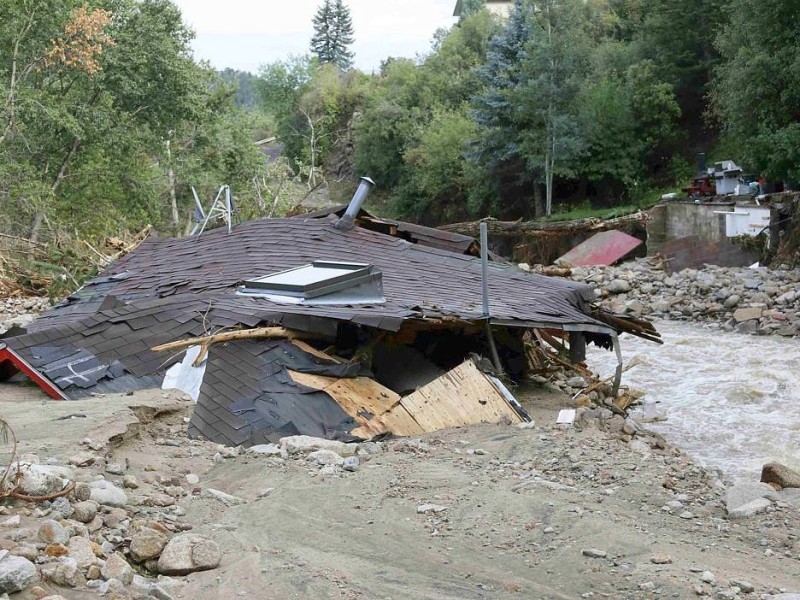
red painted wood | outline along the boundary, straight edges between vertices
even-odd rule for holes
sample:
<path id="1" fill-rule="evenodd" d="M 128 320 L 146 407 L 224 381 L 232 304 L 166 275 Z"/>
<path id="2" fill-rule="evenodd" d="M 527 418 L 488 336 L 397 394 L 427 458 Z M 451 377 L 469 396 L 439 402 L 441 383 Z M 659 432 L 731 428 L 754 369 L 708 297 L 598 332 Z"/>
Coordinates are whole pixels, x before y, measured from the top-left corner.
<path id="1" fill-rule="evenodd" d="M 583 266 L 610 265 L 619 260 L 643 243 L 639 239 L 617 230 L 610 230 L 597 234 L 575 247 L 557 261 L 563 261 L 574 266 Z"/>
<path id="2" fill-rule="evenodd" d="M 27 376 L 49 396 L 56 400 L 65 400 L 67 399 L 63 392 L 20 357 L 12 350 L 5 345 L 0 348 L 0 364 L 9 362 L 19 371 L 23 373 Z"/>

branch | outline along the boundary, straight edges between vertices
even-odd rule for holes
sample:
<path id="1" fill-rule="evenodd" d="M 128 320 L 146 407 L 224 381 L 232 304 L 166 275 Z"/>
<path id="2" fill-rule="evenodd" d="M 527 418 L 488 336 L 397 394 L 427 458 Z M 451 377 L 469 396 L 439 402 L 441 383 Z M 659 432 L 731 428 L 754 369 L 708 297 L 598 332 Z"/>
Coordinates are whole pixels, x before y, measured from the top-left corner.
<path id="1" fill-rule="evenodd" d="M 150 349 L 155 353 L 186 348 L 190 346 L 201 345 L 201 351 L 192 366 L 198 366 L 205 360 L 209 347 L 215 343 L 246 339 L 294 339 L 313 338 L 311 334 L 287 329 L 282 327 L 266 327 L 260 328 L 233 331 L 209 336 L 190 338 L 156 346 Z"/>

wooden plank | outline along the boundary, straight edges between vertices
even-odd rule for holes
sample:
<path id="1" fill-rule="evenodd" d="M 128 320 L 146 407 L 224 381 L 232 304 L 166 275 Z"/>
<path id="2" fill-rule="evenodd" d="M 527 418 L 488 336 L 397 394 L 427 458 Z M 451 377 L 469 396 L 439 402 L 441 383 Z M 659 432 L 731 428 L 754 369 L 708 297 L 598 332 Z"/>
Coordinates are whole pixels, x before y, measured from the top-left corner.
<path id="1" fill-rule="evenodd" d="M 409 436 L 420 435 L 426 431 L 414 419 L 408 412 L 402 404 L 398 404 L 388 412 L 376 417 L 372 421 L 385 432 L 390 432 L 399 436 Z"/>
<path id="2" fill-rule="evenodd" d="M 522 420 L 490 381 L 477 368 L 471 360 L 466 362 L 401 400 L 402 404 L 425 431 L 434 431 L 438 429 L 461 426 L 483 422 L 497 422 L 506 417 L 517 423 Z"/>
<path id="3" fill-rule="evenodd" d="M 505 417 L 520 423 L 521 419 L 494 385 L 475 365 L 469 360 L 409 395 L 402 397 L 370 378 L 357 378 L 343 379 L 299 373 L 289 370 L 289 374 L 296 383 L 325 392 L 348 414 L 360 425 L 352 434 L 367 438 L 386 432 L 406 436 L 484 422 L 498 422 Z"/>
<path id="4" fill-rule="evenodd" d="M 290 376 L 296 383 L 325 392 L 350 416 L 359 424 L 360 433 L 353 433 L 362 437 L 371 437 L 387 431 L 382 422 L 375 421 L 375 417 L 386 413 L 399 403 L 400 399 L 399 395 L 372 379 L 364 377 L 354 378 L 337 378 L 301 373 L 288 369 Z M 406 428 L 405 422 L 399 420 L 398 425 Z"/>
<path id="5" fill-rule="evenodd" d="M 329 386 L 336 382 L 338 378 L 317 375 L 297 372 L 291 370 L 287 370 L 291 378 L 297 383 L 304 386 L 321 391 L 323 391 Z"/>
<path id="6" fill-rule="evenodd" d="M 342 360 L 317 349 L 305 342 L 299 339 L 294 339 L 290 342 L 301 350 L 318 358 L 338 364 L 342 364 Z"/>

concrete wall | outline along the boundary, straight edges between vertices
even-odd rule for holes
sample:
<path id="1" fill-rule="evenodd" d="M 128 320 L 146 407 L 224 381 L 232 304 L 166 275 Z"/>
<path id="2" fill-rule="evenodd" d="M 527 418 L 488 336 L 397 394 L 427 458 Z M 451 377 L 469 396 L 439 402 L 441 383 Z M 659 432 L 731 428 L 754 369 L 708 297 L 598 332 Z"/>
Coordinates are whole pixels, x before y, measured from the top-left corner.
<path id="1" fill-rule="evenodd" d="M 717 213 L 724 211 L 733 211 L 733 203 L 717 203 L 669 202 L 656 206 L 651 213 L 652 218 L 648 225 L 648 252 L 652 253 L 658 251 L 659 246 L 666 242 L 687 237 L 695 237 L 705 242 L 720 242 L 726 239 L 725 231 L 726 227 L 725 216 Z"/>
<path id="2" fill-rule="evenodd" d="M 666 202 L 651 209 L 647 230 L 648 234 L 647 251 L 649 256 L 660 252 L 667 260 L 667 269 L 671 271 L 691 267 L 698 268 L 705 264 L 715 264 L 721 266 L 741 266 L 754 263 L 758 258 L 758 253 L 745 250 L 729 241 L 726 235 L 726 216 L 720 212 L 732 212 L 734 208 L 733 203 Z"/>

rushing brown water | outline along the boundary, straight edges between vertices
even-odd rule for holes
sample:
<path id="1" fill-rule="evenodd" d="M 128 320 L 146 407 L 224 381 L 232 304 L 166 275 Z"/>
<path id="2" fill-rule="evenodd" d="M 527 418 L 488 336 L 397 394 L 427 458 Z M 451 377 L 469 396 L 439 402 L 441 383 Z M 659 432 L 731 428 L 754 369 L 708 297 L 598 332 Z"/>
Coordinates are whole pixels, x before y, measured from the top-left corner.
<path id="1" fill-rule="evenodd" d="M 702 464 L 719 468 L 730 479 L 757 478 L 764 463 L 775 460 L 800 470 L 800 342 L 790 338 L 753 336 L 724 332 L 696 324 L 662 321 L 656 324 L 665 342 L 662 347 L 627 335 L 621 340 L 625 365 L 637 356 L 643 363 L 623 374 L 623 384 L 646 392 L 644 404 L 653 404 L 668 420 L 647 425 L 687 452 Z M 594 349 L 589 351 L 588 364 L 602 375 L 610 375 L 617 363 L 612 353 Z M 636 418 L 645 412 L 637 408 L 632 414 Z"/>

